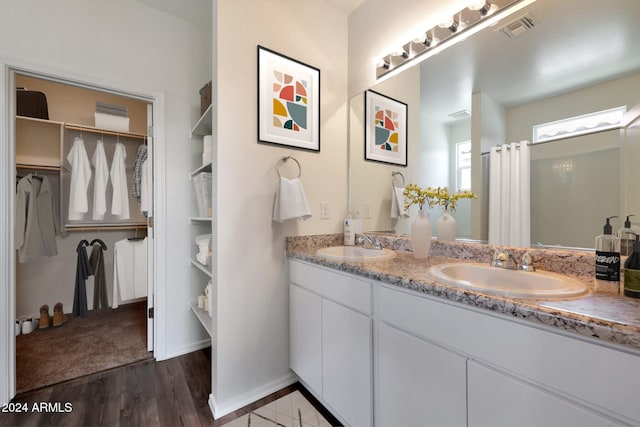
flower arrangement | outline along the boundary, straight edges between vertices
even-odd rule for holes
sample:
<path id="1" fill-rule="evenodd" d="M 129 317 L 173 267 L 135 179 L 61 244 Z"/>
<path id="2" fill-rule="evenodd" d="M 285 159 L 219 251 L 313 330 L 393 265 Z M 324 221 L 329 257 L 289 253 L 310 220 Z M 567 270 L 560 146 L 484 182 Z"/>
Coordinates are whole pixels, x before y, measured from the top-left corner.
<path id="1" fill-rule="evenodd" d="M 422 188 L 415 184 L 410 183 L 405 188 L 403 194 L 405 198 L 404 204 L 404 208 L 407 209 L 412 205 L 417 204 L 421 210 L 425 204 L 429 207 L 441 206 L 447 211 L 455 211 L 456 205 L 460 199 L 476 199 L 477 195 L 470 191 L 466 190 L 458 190 L 451 193 L 447 187 L 440 187 L 434 188 L 430 187 Z"/>

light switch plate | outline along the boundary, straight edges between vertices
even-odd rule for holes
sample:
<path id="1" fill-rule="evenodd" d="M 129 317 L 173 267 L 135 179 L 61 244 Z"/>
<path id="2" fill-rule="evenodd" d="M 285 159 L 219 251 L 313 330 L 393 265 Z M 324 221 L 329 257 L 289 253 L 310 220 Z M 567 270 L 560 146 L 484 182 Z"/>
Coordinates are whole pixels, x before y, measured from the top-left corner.
<path id="1" fill-rule="evenodd" d="M 321 208 L 320 215 L 321 219 L 330 219 L 330 203 L 328 202 L 321 202 Z"/>
<path id="2" fill-rule="evenodd" d="M 369 219 L 372 217 L 371 204 L 369 203 L 365 203 L 364 206 L 364 217 L 365 219 Z"/>

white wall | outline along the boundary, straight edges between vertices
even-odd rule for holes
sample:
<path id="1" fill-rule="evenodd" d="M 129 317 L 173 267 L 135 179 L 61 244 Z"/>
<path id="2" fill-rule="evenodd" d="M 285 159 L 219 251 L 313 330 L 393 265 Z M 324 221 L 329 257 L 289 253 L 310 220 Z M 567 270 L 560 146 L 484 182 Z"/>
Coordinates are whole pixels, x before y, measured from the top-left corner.
<path id="1" fill-rule="evenodd" d="M 201 328 L 187 307 L 188 300 L 200 291 L 190 289 L 191 270 L 187 260 L 190 248 L 188 223 L 190 190 L 187 174 L 190 168 L 190 150 L 188 131 L 199 115 L 199 88 L 211 77 L 211 29 L 181 20 L 137 2 L 122 0 L 95 2 L 76 0 L 59 0 L 43 2 L 35 0 L 20 1 L 0 0 L 0 60 L 46 71 L 50 73 L 126 90 L 164 94 L 165 127 L 157 131 L 164 134 L 165 143 L 166 173 L 163 182 L 157 182 L 166 198 L 166 213 L 157 212 L 157 224 L 164 228 L 165 240 L 172 243 L 161 248 L 168 262 L 159 267 L 159 279 L 166 284 L 166 292 L 156 299 L 157 324 L 164 333 L 159 341 L 165 344 L 154 354 L 160 359 L 187 351 L 204 338 Z M 202 12 L 210 15 L 210 3 L 199 1 Z"/>
<path id="2" fill-rule="evenodd" d="M 343 13 L 321 1 L 273 0 L 224 0 L 217 4 L 217 46 L 218 76 L 215 82 L 218 130 L 217 230 L 219 245 L 217 256 L 217 291 L 216 348 L 213 391 L 217 417 L 269 393 L 293 380 L 289 369 L 288 346 L 288 272 L 285 255 L 285 236 L 291 235 L 339 232 L 347 209 L 347 18 Z M 321 72 L 321 149 L 319 153 L 287 149 L 280 146 L 257 143 L 257 48 L 258 44 L 319 68 Z M 276 163 L 285 155 L 293 155 L 301 163 L 303 184 L 314 217 L 304 223 L 292 220 L 282 224 L 272 222 L 272 209 L 277 186 Z M 320 220 L 320 201 L 330 202 L 330 220 Z"/>

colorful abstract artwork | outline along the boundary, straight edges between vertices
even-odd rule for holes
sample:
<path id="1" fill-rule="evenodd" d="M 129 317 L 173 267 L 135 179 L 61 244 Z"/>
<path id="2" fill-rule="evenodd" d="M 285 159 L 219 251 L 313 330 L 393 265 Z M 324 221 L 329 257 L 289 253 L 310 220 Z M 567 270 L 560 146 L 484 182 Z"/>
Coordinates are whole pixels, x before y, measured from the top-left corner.
<path id="1" fill-rule="evenodd" d="M 319 127 L 319 70 L 315 68 L 299 62 L 262 47 L 258 45 L 259 81 L 258 117 L 259 135 L 259 141 L 317 151 L 320 149 Z"/>
<path id="2" fill-rule="evenodd" d="M 407 105 L 401 102 L 372 91 L 365 91 L 365 159 L 369 160 L 406 166 L 407 162 Z"/>

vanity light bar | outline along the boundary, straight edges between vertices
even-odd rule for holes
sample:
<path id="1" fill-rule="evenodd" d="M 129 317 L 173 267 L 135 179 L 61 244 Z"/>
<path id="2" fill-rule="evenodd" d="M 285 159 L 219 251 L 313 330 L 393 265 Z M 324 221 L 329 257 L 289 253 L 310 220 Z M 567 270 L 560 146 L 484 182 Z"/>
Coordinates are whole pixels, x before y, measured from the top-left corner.
<path id="1" fill-rule="evenodd" d="M 402 48 L 383 57 L 376 67 L 376 78 L 380 79 L 407 67 L 409 64 L 413 65 L 474 34 L 479 31 L 520 10 L 537 0 L 474 0 L 467 7 L 456 13 L 448 20 L 428 30 L 421 36 L 405 44 Z"/>

